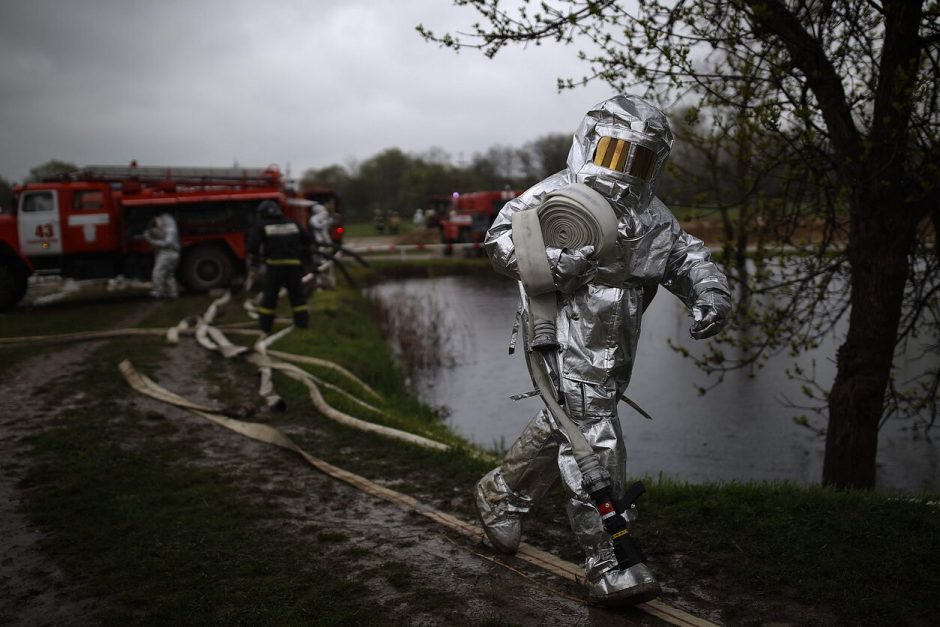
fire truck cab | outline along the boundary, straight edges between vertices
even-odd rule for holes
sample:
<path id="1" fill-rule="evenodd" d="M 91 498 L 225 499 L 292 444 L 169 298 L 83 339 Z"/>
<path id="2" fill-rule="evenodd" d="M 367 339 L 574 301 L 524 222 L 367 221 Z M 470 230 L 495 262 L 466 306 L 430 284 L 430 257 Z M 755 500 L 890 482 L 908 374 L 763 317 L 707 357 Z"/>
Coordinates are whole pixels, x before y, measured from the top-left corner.
<path id="1" fill-rule="evenodd" d="M 129 278 L 149 279 L 154 253 L 142 236 L 153 217 L 167 210 L 175 216 L 179 229 L 182 250 L 179 277 L 188 288 L 199 291 L 227 285 L 244 270 L 245 234 L 256 219 L 256 206 L 263 200 L 274 200 L 286 206 L 281 176 L 275 166 L 264 169 L 131 167 L 89 166 L 60 179 L 15 186 L 13 212 L 0 215 L 0 310 L 14 306 L 25 294 L 28 277 L 35 272 L 79 279 L 108 278 L 124 275 Z"/>

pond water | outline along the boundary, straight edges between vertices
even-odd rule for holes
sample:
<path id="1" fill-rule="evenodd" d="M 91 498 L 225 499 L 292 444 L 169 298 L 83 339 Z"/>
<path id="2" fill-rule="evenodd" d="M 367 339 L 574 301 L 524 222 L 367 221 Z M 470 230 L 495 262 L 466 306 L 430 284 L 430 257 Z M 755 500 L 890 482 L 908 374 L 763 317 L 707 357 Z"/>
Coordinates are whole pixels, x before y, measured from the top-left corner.
<path id="1" fill-rule="evenodd" d="M 622 402 L 620 414 L 628 452 L 628 473 L 637 476 L 661 476 L 694 482 L 738 480 L 790 480 L 802 483 L 819 483 L 822 471 L 824 439 L 792 420 L 799 411 L 786 407 L 781 398 L 800 399 L 800 383 L 789 380 L 783 371 L 794 363 L 789 357 L 774 358 L 753 378 L 742 372 L 728 373 L 722 383 L 701 397 L 696 387 L 711 383 L 692 363 L 667 346 L 667 339 L 694 352 L 696 342 L 688 336 L 689 317 L 681 302 L 663 289 L 645 314 L 636 363 L 628 395 L 655 418 L 649 421 Z M 506 352 L 519 297 L 515 282 L 485 277 L 443 277 L 387 282 L 371 290 L 374 296 L 409 320 L 423 319 L 424 338 L 433 341 L 445 358 L 444 363 L 421 368 L 414 373 L 414 387 L 428 405 L 449 407 L 449 425 L 457 432 L 485 448 L 507 448 L 542 405 L 538 397 L 514 401 L 508 397 L 533 389 L 520 349 L 513 357 Z M 882 426 L 879 438 L 877 486 L 915 492 L 940 489 L 940 433 L 931 442 L 911 426 L 910 420 L 895 419 Z M 834 378 L 835 339 L 830 339 L 800 361 L 807 368 L 815 356 L 817 380 L 828 387 Z"/>

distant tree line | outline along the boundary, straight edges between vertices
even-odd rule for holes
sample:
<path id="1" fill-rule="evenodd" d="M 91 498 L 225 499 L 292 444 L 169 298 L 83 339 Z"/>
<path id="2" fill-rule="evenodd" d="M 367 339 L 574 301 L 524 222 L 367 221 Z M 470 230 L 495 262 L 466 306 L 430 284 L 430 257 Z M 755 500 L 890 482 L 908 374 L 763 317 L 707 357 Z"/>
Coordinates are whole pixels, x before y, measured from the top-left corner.
<path id="1" fill-rule="evenodd" d="M 12 206 L 12 186 L 8 180 L 0 176 L 0 213 L 8 211 Z"/>
<path id="2" fill-rule="evenodd" d="M 53 159 L 30 169 L 26 182 L 35 182 L 61 175 L 77 169 L 77 166 L 71 163 Z M 12 208 L 13 200 L 13 184 L 5 178 L 0 175 L 0 212 L 8 211 Z"/>
<path id="3" fill-rule="evenodd" d="M 348 221 L 368 220 L 376 211 L 385 212 L 395 211 L 408 216 L 417 208 L 425 208 L 432 196 L 492 189 L 523 188 L 564 167 L 571 140 L 570 135 L 549 134 L 527 143 L 520 148 L 496 145 L 481 153 L 474 154 L 468 162 L 454 160 L 444 149 L 435 147 L 421 154 L 409 154 L 396 147 L 388 148 L 363 161 L 306 170 L 302 177 L 301 184 L 331 187 L 343 196 Z"/>

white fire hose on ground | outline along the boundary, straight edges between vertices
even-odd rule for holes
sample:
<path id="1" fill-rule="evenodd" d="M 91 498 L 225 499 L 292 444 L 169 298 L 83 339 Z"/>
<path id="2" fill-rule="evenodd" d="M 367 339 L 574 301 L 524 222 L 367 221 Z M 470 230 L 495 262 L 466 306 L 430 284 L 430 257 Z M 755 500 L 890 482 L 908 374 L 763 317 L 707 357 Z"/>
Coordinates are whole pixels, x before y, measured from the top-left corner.
<path id="1" fill-rule="evenodd" d="M 611 477 L 578 426 L 573 422 L 562 405 L 564 398 L 560 391 L 560 372 L 555 324 L 558 308 L 555 281 L 545 246 L 573 249 L 594 246 L 596 258 L 603 260 L 614 253 L 616 246 L 618 220 L 611 206 L 603 196 L 585 185 L 577 183 L 548 194 L 537 208 L 517 212 L 512 215 L 512 238 L 520 275 L 528 301 L 527 344 L 526 356 L 534 382 L 545 404 L 570 442 L 574 458 L 582 475 L 582 485 L 597 507 L 605 530 L 610 534 L 619 566 L 624 570 L 643 559 L 629 533 L 625 510 L 644 490 L 641 483 L 634 484 L 622 502 L 614 495 Z"/>

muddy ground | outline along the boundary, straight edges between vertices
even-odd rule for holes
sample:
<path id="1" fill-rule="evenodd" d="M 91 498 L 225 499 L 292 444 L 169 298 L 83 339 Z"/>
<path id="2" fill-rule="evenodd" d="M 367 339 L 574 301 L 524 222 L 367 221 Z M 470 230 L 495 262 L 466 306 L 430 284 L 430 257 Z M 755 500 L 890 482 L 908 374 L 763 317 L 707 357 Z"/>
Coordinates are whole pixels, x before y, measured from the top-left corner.
<path id="1" fill-rule="evenodd" d="M 586 606 L 577 586 L 509 558 L 501 558 L 484 545 L 475 544 L 419 516 L 365 494 L 307 467 L 294 455 L 224 430 L 194 415 L 138 395 L 129 388 L 123 402 L 173 422 L 177 428 L 173 437 L 198 441 L 204 456 L 185 462 L 226 470 L 251 497 L 289 514 L 290 526 L 270 530 L 283 535 L 315 523 L 321 532 L 341 534 L 364 550 L 351 557 L 347 547 L 337 543 L 334 551 L 328 544 L 313 559 L 334 562 L 337 577 L 355 577 L 391 562 L 409 564 L 412 586 L 401 592 L 380 576 L 369 577 L 372 601 L 380 605 L 391 623 L 421 625 L 446 624 L 476 624 L 485 621 L 519 624 L 605 625 L 610 624 L 662 624 L 638 611 L 616 612 Z M 53 402 L 40 391 L 54 380 L 89 366 L 87 358 L 100 345 L 99 341 L 59 345 L 49 354 L 27 358 L 3 383 L 3 411 L 0 417 L 0 534 L 3 538 L 3 556 L 0 562 L 0 623 L 10 625 L 95 625 L 99 611 L 109 599 L 88 597 L 82 573 L 65 573 L 42 549 L 43 533 L 31 526 L 20 510 L 29 494 L 19 485 L 29 466 L 28 439 L 51 426 L 67 407 L 81 403 L 89 391 L 77 390 L 62 402 Z M 207 360 L 216 358 L 187 337 L 177 347 L 164 350 L 161 366 L 149 375 L 163 385 L 195 401 L 212 403 L 210 387 L 189 375 L 200 370 Z M 454 602 L 433 612 L 415 609 L 414 595 L 421 590 L 445 592 Z M 146 303 L 121 326 L 131 326 L 146 316 L 154 304 Z M 374 537 L 374 520 L 382 520 L 382 538 Z"/>

